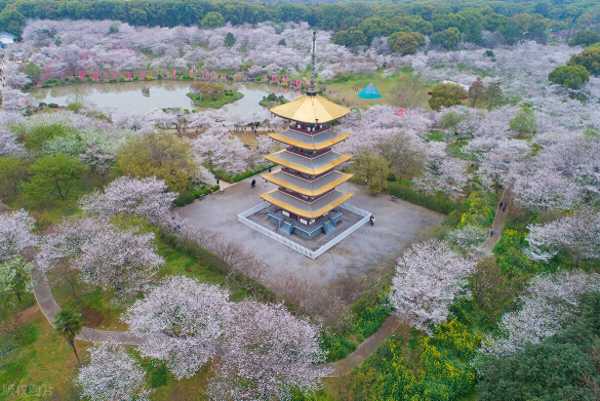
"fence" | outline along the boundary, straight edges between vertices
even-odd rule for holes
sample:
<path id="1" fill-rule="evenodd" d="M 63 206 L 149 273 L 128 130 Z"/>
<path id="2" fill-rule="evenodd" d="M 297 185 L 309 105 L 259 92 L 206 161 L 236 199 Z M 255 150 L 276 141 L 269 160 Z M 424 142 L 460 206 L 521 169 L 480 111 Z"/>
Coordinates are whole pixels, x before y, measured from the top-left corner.
<path id="1" fill-rule="evenodd" d="M 238 221 L 252 229 L 282 244 L 307 257 L 314 260 L 349 236 L 369 221 L 372 213 L 349 204 L 342 205 L 340 208 L 345 209 L 357 215 L 362 216 L 360 220 L 337 235 L 316 250 L 309 249 L 292 240 L 249 219 L 249 217 L 269 207 L 269 203 L 261 202 L 255 206 L 239 214 L 238 215 Z"/>

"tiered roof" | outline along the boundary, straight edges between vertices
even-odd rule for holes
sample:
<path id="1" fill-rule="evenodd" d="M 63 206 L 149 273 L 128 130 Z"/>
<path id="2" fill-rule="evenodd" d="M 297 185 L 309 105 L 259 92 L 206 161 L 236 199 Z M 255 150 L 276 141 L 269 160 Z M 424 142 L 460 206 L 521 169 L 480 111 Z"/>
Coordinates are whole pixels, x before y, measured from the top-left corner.
<path id="1" fill-rule="evenodd" d="M 337 171 L 333 171 L 327 174 L 321 176 L 313 180 L 306 179 L 287 173 L 283 170 L 278 172 L 265 174 L 262 176 L 268 181 L 278 186 L 286 188 L 303 195 L 312 197 L 316 197 L 322 195 L 349 180 L 352 176 L 351 174 L 347 174 Z"/>
<path id="2" fill-rule="evenodd" d="M 327 123 L 341 118 L 350 113 L 349 109 L 343 106 L 338 105 L 319 95 L 304 95 L 292 101 L 272 108 L 271 112 L 283 118 L 294 121 L 312 124 Z"/>
<path id="3" fill-rule="evenodd" d="M 306 174 L 314 176 L 320 175 L 332 170 L 342 164 L 351 159 L 351 155 L 347 154 L 341 154 L 331 151 L 313 158 L 303 156 L 285 149 L 265 156 L 265 159 L 277 164 L 300 172 Z"/>
<path id="4" fill-rule="evenodd" d="M 276 189 L 261 195 L 264 200 L 276 206 L 302 217 L 309 219 L 314 219 L 322 216 L 326 214 L 330 211 L 344 203 L 352 197 L 352 193 L 343 193 L 337 190 L 331 191 L 325 195 L 311 202 L 302 200 Z"/>
<path id="5" fill-rule="evenodd" d="M 276 141 L 303 149 L 310 150 L 320 150 L 328 148 L 337 144 L 347 139 L 349 136 L 349 132 L 335 132 L 331 129 L 327 129 L 319 133 L 311 134 L 294 129 L 289 129 L 279 133 L 270 133 L 269 136 Z"/>

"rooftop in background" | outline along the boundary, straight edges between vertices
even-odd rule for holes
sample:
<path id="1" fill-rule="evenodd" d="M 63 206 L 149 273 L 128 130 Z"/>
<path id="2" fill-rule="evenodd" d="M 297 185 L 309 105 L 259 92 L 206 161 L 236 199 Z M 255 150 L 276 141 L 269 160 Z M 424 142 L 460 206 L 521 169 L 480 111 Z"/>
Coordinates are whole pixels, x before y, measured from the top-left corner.
<path id="1" fill-rule="evenodd" d="M 358 96 L 362 99 L 367 99 L 372 100 L 377 99 L 381 99 L 382 97 L 378 89 L 371 83 L 369 83 L 369 84 L 359 91 Z"/>
<path id="2" fill-rule="evenodd" d="M 319 95 L 304 95 L 288 103 L 273 107 L 270 111 L 276 115 L 283 118 L 304 123 L 314 124 L 315 123 L 326 123 L 341 118 L 350 113 L 350 109 L 336 104 L 325 98 Z"/>
<path id="3" fill-rule="evenodd" d="M 6 32 L 0 32 L 0 44 L 5 45 L 11 44 L 14 43 L 14 39 L 15 39 L 14 35 L 11 34 Z"/>

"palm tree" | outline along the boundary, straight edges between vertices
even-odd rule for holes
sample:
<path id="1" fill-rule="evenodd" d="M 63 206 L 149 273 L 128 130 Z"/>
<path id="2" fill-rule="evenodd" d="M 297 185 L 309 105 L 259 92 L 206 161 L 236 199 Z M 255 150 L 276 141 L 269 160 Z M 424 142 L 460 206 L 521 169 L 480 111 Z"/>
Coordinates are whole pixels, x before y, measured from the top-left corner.
<path id="1" fill-rule="evenodd" d="M 58 333 L 64 337 L 72 348 L 79 364 L 81 363 L 77 351 L 75 344 L 75 339 L 83 327 L 83 323 L 81 314 L 75 311 L 68 309 L 62 309 L 56 316 L 54 320 L 54 326 Z"/>

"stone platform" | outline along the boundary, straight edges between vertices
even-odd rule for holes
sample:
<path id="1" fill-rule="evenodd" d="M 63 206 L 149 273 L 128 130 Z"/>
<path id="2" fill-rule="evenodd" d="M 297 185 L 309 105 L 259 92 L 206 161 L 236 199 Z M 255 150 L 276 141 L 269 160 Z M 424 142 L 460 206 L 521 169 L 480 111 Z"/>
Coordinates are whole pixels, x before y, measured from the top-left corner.
<path id="1" fill-rule="evenodd" d="M 341 218 L 335 228 L 335 231 L 327 235 L 323 233 L 317 235 L 312 238 L 308 238 L 293 234 L 289 235 L 277 229 L 269 216 L 276 212 L 267 202 L 262 202 L 238 215 L 238 220 L 245 225 L 309 258 L 313 259 L 317 258 L 342 241 L 369 221 L 371 213 L 348 204 L 343 205 L 336 209 L 341 213 Z"/>

